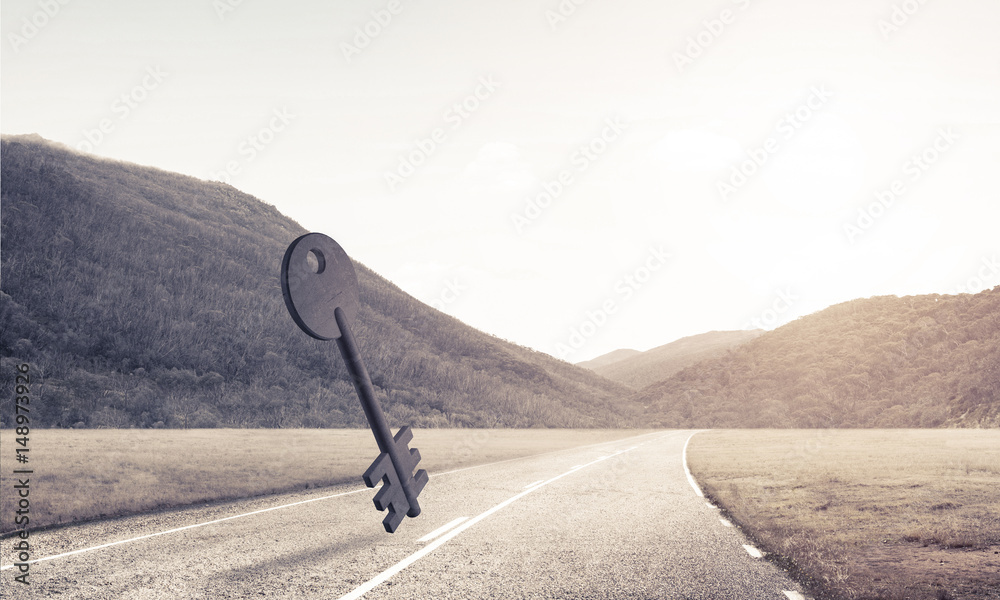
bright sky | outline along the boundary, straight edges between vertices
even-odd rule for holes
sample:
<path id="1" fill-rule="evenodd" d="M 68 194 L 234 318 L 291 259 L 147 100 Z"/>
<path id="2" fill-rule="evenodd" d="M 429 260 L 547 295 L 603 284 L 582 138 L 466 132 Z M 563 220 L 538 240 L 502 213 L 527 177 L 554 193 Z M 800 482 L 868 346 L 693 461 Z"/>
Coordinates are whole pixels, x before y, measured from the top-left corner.
<path id="1" fill-rule="evenodd" d="M 1000 284 L 998 176 L 1000 140 L 1000 5 L 994 0 L 722 0 L 716 1 L 506 0 L 499 2 L 376 0 L 349 2 L 250 0 L 4 0 L 0 12 L 3 134 L 34 133 L 88 152 L 229 183 L 275 206 L 310 230 L 330 234 L 354 257 L 420 299 L 486 332 L 578 363 L 618 348 L 646 349 L 704 331 L 776 326 L 842 301 L 875 295 L 974 292 Z"/>

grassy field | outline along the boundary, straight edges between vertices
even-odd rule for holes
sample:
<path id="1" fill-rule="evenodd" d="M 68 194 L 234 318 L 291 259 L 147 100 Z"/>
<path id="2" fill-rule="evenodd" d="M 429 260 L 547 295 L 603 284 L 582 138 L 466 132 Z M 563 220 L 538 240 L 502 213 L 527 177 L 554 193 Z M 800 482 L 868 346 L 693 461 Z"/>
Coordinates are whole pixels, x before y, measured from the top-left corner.
<path id="1" fill-rule="evenodd" d="M 692 439 L 689 450 L 689 467 L 707 495 L 780 564 L 791 569 L 816 597 L 851 600 L 1000 599 L 1000 430 L 951 430 L 747 430 L 702 432 Z"/>
<path id="2" fill-rule="evenodd" d="M 109 517 L 208 501 L 249 497 L 347 482 L 362 484 L 361 475 L 379 453 L 370 430 L 106 430 L 32 429 L 30 439 L 31 526 L 37 527 L 103 517 Z M 638 430 L 509 430 L 429 429 L 415 431 L 412 446 L 421 450 L 421 467 L 431 473 L 644 434 Z M 14 497 L 10 492 L 15 482 L 7 459 L 15 456 L 15 436 L 11 430 L 0 431 L 0 454 L 4 459 L 4 468 L 0 474 L 0 534 L 13 530 Z"/>

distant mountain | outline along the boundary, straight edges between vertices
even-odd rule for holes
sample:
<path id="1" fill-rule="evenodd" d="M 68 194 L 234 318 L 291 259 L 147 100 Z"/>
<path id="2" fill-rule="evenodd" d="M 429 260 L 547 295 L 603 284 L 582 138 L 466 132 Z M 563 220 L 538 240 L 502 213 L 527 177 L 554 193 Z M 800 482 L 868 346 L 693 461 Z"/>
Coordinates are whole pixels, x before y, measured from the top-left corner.
<path id="1" fill-rule="evenodd" d="M 683 427 L 1000 427 L 1000 286 L 977 294 L 877 297 L 846 302 L 799 319 L 748 342 L 725 355 L 689 366 L 668 379 L 641 390 L 632 397 L 645 406 L 650 426 Z"/>
<path id="2" fill-rule="evenodd" d="M 593 370 L 610 365 L 634 356 L 641 354 L 641 352 L 633 349 L 619 349 L 587 361 L 576 363 L 577 366 Z"/>
<path id="3" fill-rule="evenodd" d="M 10 391 L 16 363 L 29 362 L 33 376 L 32 424 L 40 426 L 141 427 L 328 427 L 365 425 L 363 413 L 334 343 L 310 339 L 296 327 L 284 306 L 278 276 L 285 247 L 306 230 L 270 206 L 227 185 L 82 154 L 33 136 L 2 137 L 2 252 L 0 256 L 0 379 Z M 627 389 L 589 371 L 483 333 L 421 303 L 357 262 L 362 306 L 354 326 L 355 336 L 391 423 L 419 426 L 615 427 L 635 424 Z M 0 417 L 9 420 L 14 413 L 9 392 L 0 396 Z"/>
<path id="4" fill-rule="evenodd" d="M 630 355 L 617 354 L 622 357 L 617 360 L 608 360 L 603 363 L 593 366 L 581 363 L 577 366 L 586 366 L 602 376 L 635 389 L 640 389 L 668 378 L 685 367 L 706 359 L 722 355 L 728 350 L 755 338 L 762 334 L 764 330 L 750 331 L 715 331 L 683 338 L 641 353 L 636 351 L 616 351 L 589 362 L 593 363 L 605 357 L 612 357 L 616 352 L 635 353 Z"/>

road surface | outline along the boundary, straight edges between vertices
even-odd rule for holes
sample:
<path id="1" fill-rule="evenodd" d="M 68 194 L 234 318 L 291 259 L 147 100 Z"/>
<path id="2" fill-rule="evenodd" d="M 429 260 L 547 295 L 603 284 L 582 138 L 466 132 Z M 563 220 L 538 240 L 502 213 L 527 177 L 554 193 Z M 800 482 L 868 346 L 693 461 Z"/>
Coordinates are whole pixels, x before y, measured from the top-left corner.
<path id="1" fill-rule="evenodd" d="M 240 598 L 659 598 L 731 600 L 800 598 L 801 588 L 765 559 L 701 497 L 685 469 L 684 450 L 691 431 L 669 431 L 433 475 L 420 498 L 422 515 L 404 520 L 395 534 L 386 534 L 370 499 L 375 492 L 358 485 L 105 521 L 32 534 L 33 558 L 47 558 L 30 566 L 30 586 L 13 583 L 11 538 L 3 540 L 3 596 L 14 598 L 105 598 L 109 599 Z"/>

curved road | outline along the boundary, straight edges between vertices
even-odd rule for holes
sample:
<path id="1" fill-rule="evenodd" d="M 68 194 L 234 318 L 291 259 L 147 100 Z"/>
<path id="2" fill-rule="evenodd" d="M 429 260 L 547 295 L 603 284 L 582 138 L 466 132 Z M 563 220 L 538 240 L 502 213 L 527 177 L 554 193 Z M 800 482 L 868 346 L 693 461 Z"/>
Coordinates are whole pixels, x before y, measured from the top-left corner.
<path id="1" fill-rule="evenodd" d="M 17 598 L 458 598 L 665 598 L 727 600 L 798 599 L 801 588 L 776 567 L 759 557 L 740 532 L 721 521 L 718 511 L 707 503 L 685 473 L 684 447 L 693 432 L 669 431 L 434 475 L 421 496 L 422 515 L 404 521 L 393 536 L 384 532 L 371 500 L 374 491 L 358 486 L 286 495 L 166 513 L 125 518 L 32 534 L 33 558 L 48 558 L 32 565 L 30 587 L 13 583 L 11 539 L 3 540 L 3 596 Z"/>

